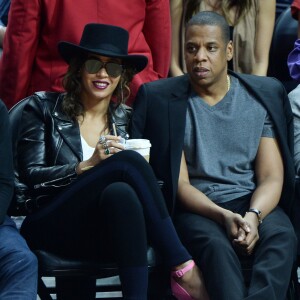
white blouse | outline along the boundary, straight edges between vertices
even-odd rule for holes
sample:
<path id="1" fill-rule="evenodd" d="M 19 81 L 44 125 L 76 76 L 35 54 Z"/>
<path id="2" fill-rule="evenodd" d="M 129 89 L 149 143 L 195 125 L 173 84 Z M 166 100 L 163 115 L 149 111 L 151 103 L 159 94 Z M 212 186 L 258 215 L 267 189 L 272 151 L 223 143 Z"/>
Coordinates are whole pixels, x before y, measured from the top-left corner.
<path id="1" fill-rule="evenodd" d="M 89 159 L 92 155 L 94 152 L 95 148 L 88 145 L 84 138 L 81 135 L 81 142 L 83 154 L 83 161 Z"/>

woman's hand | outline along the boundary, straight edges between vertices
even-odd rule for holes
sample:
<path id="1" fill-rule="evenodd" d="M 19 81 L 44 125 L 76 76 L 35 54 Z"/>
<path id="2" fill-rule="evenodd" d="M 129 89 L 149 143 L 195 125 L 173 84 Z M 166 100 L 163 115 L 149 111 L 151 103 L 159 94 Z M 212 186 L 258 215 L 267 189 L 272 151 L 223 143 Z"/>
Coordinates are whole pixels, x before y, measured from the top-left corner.
<path id="1" fill-rule="evenodd" d="M 109 135 L 105 135 L 107 136 L 101 136 L 95 148 L 95 150 L 93 154 L 88 160 L 80 162 L 77 167 L 76 171 L 78 175 L 91 168 L 95 166 L 105 159 L 118 152 L 124 150 L 124 146 L 122 142 L 122 138 L 119 136 Z"/>

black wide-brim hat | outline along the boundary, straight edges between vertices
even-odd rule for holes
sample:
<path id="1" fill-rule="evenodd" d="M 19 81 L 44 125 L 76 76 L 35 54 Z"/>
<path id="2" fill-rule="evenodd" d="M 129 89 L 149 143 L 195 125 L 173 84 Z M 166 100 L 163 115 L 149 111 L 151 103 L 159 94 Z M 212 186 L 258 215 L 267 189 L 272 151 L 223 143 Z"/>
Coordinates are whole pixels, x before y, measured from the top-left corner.
<path id="1" fill-rule="evenodd" d="M 64 41 L 58 42 L 58 50 L 63 59 L 69 64 L 73 57 L 81 55 L 88 52 L 104 56 L 122 59 L 122 64 L 129 66 L 137 73 L 141 71 L 146 67 L 148 60 L 146 56 L 140 55 L 128 54 L 128 45 L 129 35 L 128 31 L 120 27 L 111 25 L 104 24 L 90 23 L 85 26 L 79 45 Z"/>

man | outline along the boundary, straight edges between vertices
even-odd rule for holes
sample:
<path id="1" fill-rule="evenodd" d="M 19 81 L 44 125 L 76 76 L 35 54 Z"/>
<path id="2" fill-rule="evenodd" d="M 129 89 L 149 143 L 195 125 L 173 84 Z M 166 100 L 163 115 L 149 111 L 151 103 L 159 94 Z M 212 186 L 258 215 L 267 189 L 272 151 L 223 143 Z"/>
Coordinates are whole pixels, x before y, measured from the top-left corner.
<path id="1" fill-rule="evenodd" d="M 37 300 L 37 288 L 38 268 L 37 259 L 27 246 L 26 242 L 20 234 L 13 220 L 6 215 L 14 190 L 14 179 L 13 162 L 11 144 L 11 137 L 8 124 L 8 114 L 4 103 L 0 100 L 0 189 L 0 274 L 0 299 L 27 300 Z"/>
<path id="2" fill-rule="evenodd" d="M 292 115 L 286 93 L 282 85 L 275 79 L 250 75 L 237 74 L 227 70 L 227 63 L 232 58 L 233 50 L 232 43 L 229 39 L 229 28 L 224 18 L 213 12 L 200 12 L 188 22 L 185 39 L 185 58 L 188 74 L 178 77 L 154 82 L 141 87 L 135 102 L 135 111 L 132 121 L 132 138 L 148 138 L 151 142 L 150 162 L 158 179 L 164 182 L 163 191 L 171 213 L 175 212 L 175 219 L 180 236 L 202 271 L 210 299 L 220 300 L 263 299 L 284 299 L 287 290 L 296 252 L 296 239 L 294 230 L 288 217 L 284 211 L 291 213 L 294 204 L 292 200 L 294 176 L 294 168 L 291 154 L 293 147 L 293 132 Z M 248 288 L 244 285 L 239 256 L 248 256 L 253 260 L 252 277 Z"/>

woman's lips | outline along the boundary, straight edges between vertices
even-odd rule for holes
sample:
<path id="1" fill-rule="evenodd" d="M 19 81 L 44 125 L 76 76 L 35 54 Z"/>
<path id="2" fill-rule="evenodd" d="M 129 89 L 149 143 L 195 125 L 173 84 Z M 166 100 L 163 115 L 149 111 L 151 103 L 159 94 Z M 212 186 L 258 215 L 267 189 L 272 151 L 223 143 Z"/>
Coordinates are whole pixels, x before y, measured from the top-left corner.
<path id="1" fill-rule="evenodd" d="M 109 84 L 109 83 L 102 81 L 93 81 L 93 86 L 94 84 L 95 88 L 102 90 L 107 88 Z"/>

